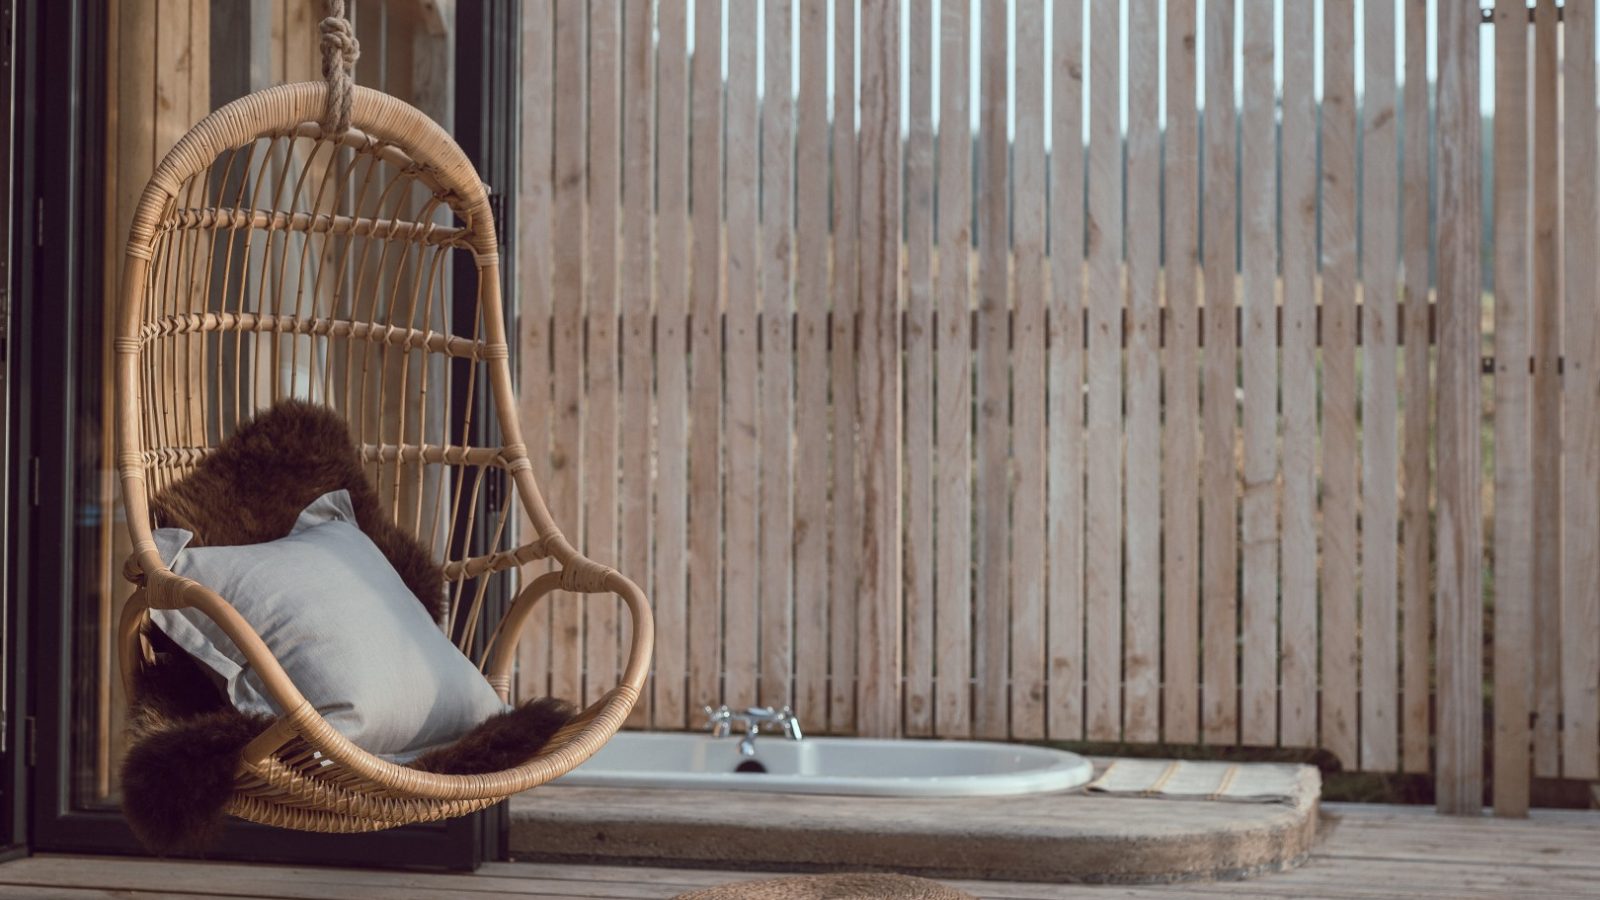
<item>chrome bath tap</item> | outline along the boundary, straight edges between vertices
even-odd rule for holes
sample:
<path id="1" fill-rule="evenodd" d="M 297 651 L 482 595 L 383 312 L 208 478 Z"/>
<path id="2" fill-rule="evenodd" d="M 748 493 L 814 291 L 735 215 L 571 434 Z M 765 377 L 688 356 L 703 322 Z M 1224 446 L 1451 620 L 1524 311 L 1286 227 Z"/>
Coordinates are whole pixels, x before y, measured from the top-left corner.
<path id="1" fill-rule="evenodd" d="M 804 736 L 798 719 L 788 705 L 776 710 L 771 707 L 749 707 L 742 711 L 734 711 L 724 704 L 714 709 L 708 705 L 704 707 L 708 728 L 714 737 L 726 737 L 731 733 L 733 720 L 743 723 L 744 732 L 739 745 L 740 755 L 752 758 L 755 754 L 755 741 L 764 726 L 769 730 L 781 730 L 787 739 L 799 741 Z"/>

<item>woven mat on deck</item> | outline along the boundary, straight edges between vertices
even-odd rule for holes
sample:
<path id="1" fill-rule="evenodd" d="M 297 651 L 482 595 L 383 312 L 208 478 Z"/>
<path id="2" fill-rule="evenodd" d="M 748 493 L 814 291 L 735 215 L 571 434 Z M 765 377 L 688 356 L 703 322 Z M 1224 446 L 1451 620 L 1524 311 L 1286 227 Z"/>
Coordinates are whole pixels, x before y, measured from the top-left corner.
<path id="1" fill-rule="evenodd" d="M 927 879 L 891 874 L 832 874 L 828 875 L 797 876 L 761 881 L 741 881 L 681 894 L 673 900 L 976 900 L 970 895 Z"/>
<path id="2" fill-rule="evenodd" d="M 1169 760 L 1119 759 L 1112 762 L 1086 789 L 1091 792 L 1112 795 L 1184 800 L 1211 800 L 1259 803 L 1296 803 L 1307 786 L 1300 765 L 1260 763 L 1238 764 L 1221 762 Z"/>

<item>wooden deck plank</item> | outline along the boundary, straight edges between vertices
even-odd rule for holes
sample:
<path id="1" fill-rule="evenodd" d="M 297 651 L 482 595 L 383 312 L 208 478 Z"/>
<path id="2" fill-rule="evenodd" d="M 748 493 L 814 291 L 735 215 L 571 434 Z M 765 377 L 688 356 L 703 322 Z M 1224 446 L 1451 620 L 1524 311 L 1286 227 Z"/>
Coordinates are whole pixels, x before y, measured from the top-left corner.
<path id="1" fill-rule="evenodd" d="M 1438 207 L 1438 411 L 1436 426 L 1438 508 L 1436 526 L 1437 691 L 1435 744 L 1438 806 L 1443 813 L 1472 814 L 1481 809 L 1483 790 L 1482 572 L 1480 429 L 1481 425 L 1480 163 L 1479 80 L 1478 46 L 1480 25 L 1477 11 L 1454 3 L 1438 6 L 1439 59 L 1437 140 L 1438 181 L 1458 188 L 1440 192 Z M 1568 54 L 1575 52 L 1574 34 L 1584 34 L 1581 18 L 1568 20 Z M 1587 146 L 1593 156 L 1593 100 L 1590 94 Z M 1569 236 L 1578 227 L 1575 212 L 1569 214 Z M 1593 597 L 1593 579 L 1585 582 L 1584 593 Z M 1577 134 L 1583 128 L 1572 123 L 1568 134 Z M 1583 185 L 1593 180 L 1569 173 Z M 1592 261 L 1594 255 L 1586 251 L 1575 255 Z M 1569 151 L 1568 164 L 1581 166 Z M 1592 67 L 1587 88 L 1593 91 Z M 1577 623 L 1565 621 L 1567 632 Z"/>
<path id="2" fill-rule="evenodd" d="M 656 358 L 658 441 L 656 471 L 654 606 L 656 624 L 653 726 L 660 728 L 681 728 L 699 720 L 690 718 L 687 700 L 687 469 L 688 447 L 687 415 L 688 217 L 688 113 L 687 10 L 685 0 L 664 0 L 659 11 L 657 130 L 658 150 L 658 253 L 656 271 L 657 321 Z"/>
<path id="3" fill-rule="evenodd" d="M 827 487 L 829 474 L 827 325 L 829 264 L 827 106 L 826 84 L 827 10 L 822 0 L 802 0 L 800 7 L 799 105 L 797 124 L 797 199 L 795 289 L 796 321 L 795 624 L 796 708 L 821 723 L 826 722 L 829 592 Z"/>
<path id="4" fill-rule="evenodd" d="M 724 612 L 725 696 L 728 701 L 747 705 L 757 696 L 759 584 L 759 400 L 758 313 L 760 301 L 761 236 L 759 229 L 760 163 L 757 55 L 761 43 L 758 31 L 759 4 L 751 2 L 728 6 L 728 66 L 726 112 L 726 265 L 723 369 L 726 381 L 723 477 L 722 569 L 727 600 Z"/>
<path id="5" fill-rule="evenodd" d="M 1044 276 L 1046 227 L 1044 55 L 1045 9 L 1038 0 L 1025 0 L 1015 7 L 1014 81 L 1016 86 L 1012 226 L 1014 262 L 1014 311 L 1012 331 L 1012 456 L 1015 469 L 1015 490 L 1011 513 L 1012 539 L 1010 649 L 1010 736 L 1015 739 L 1042 739 L 1045 735 L 1046 637 L 1046 470 L 1045 447 L 1046 383 L 1046 308 Z"/>
<path id="6" fill-rule="evenodd" d="M 1358 461 L 1356 371 L 1356 280 L 1357 274 L 1356 109 L 1353 54 L 1344 50 L 1355 43 L 1353 0 L 1328 0 L 1324 7 L 1325 89 L 1323 105 L 1322 228 L 1322 405 L 1321 450 L 1322 486 L 1321 745 L 1334 753 L 1348 767 L 1358 762 L 1357 531 Z"/>
<path id="7" fill-rule="evenodd" d="M 962 737 L 972 732 L 972 484 L 970 283 L 972 143 L 969 122 L 969 26 L 967 5 L 946 3 L 940 9 L 940 122 L 938 155 L 938 311 L 937 364 L 934 370 L 937 432 L 936 615 L 937 668 L 935 730 L 939 736 Z"/>
<path id="8" fill-rule="evenodd" d="M 1398 559 L 1398 427 L 1397 312 L 1398 262 L 1395 251 L 1399 224 L 1394 5 L 1368 3 L 1365 16 L 1365 90 L 1363 109 L 1362 241 L 1363 357 L 1361 408 L 1362 447 L 1361 532 L 1361 681 L 1360 766 L 1368 771 L 1394 771 L 1399 765 L 1398 716 L 1399 676 Z"/>
<path id="9" fill-rule="evenodd" d="M 1494 385 L 1494 588 L 1493 669 L 1494 673 L 1493 806 L 1497 815 L 1526 816 L 1529 802 L 1531 733 L 1529 727 L 1533 645 L 1531 605 L 1533 485 L 1530 406 L 1531 376 L 1526 360 L 1530 358 L 1529 235 L 1527 64 L 1529 22 L 1524 3 L 1500 0 L 1496 3 L 1494 155 L 1494 354 L 1496 359 Z"/>
<path id="10" fill-rule="evenodd" d="M 1163 663 L 1163 739 L 1177 744 L 1199 741 L 1200 628 L 1199 605 L 1199 454 L 1198 315 L 1199 197 L 1197 85 L 1198 27 L 1196 4 L 1189 2 L 1168 3 L 1166 143 L 1164 214 L 1164 290 L 1167 336 L 1163 362 L 1165 408 L 1162 487 L 1164 652 Z"/>
<path id="11" fill-rule="evenodd" d="M 1116 4 L 1094 3 L 1090 10 L 1090 103 L 1088 213 L 1087 221 L 1089 270 L 1087 372 L 1088 392 L 1085 616 L 1086 734 L 1090 740 L 1118 740 L 1122 729 L 1122 502 L 1123 498 L 1122 405 L 1122 325 L 1125 306 L 1122 270 L 1123 222 L 1123 159 L 1120 120 L 1120 16 Z"/>
<path id="12" fill-rule="evenodd" d="M 1202 517 L 1202 627 L 1203 631 L 1202 736 L 1207 743 L 1233 744 L 1238 740 L 1237 675 L 1237 520 L 1236 400 L 1237 372 L 1235 276 L 1236 222 L 1234 203 L 1204 204 L 1204 316 Z M 1214 0 L 1206 5 L 1204 196 L 1235 196 L 1234 34 L 1235 0 Z"/>
<path id="13" fill-rule="evenodd" d="M 702 706 L 743 699 L 723 696 L 721 686 L 723 670 L 722 535 L 721 465 L 723 442 L 722 401 L 723 396 L 721 315 L 723 310 L 722 267 L 723 134 L 724 116 L 720 50 L 723 39 L 720 4 L 696 4 L 694 11 L 694 48 L 691 60 L 690 126 L 692 131 L 689 179 L 691 250 L 689 273 L 689 435 L 694 452 L 688 454 L 688 702 L 692 717 Z"/>
<path id="14" fill-rule="evenodd" d="M 1242 572 L 1240 740 L 1247 745 L 1270 746 L 1278 741 L 1278 611 L 1279 577 L 1277 506 L 1277 407 L 1279 378 L 1276 335 L 1277 299 L 1276 171 L 1277 167 L 1274 68 L 1275 11 L 1268 4 L 1249 4 L 1244 10 L 1242 139 L 1240 181 L 1243 276 L 1242 285 L 1243 476 L 1241 506 Z"/>
<path id="15" fill-rule="evenodd" d="M 587 251 L 585 291 L 584 396 L 582 452 L 583 529 L 581 546 L 590 558 L 612 565 L 617 558 L 618 360 L 619 215 L 621 199 L 621 24 L 617 0 L 589 4 L 589 45 Z M 584 705 L 595 703 L 618 683 L 618 604 L 608 597 L 581 600 L 584 617 Z"/>
<path id="16" fill-rule="evenodd" d="M 1008 737 L 1007 649 L 1009 604 L 1010 486 L 1009 370 L 1008 365 L 1009 257 L 1007 87 L 1007 41 L 1005 4 L 999 0 L 985 0 L 980 39 L 980 172 L 978 178 L 978 271 L 976 457 L 973 474 L 976 558 L 974 631 L 976 684 L 973 713 L 975 737 L 994 739 Z"/>
<path id="17" fill-rule="evenodd" d="M 1598 237 L 1596 187 L 1597 170 L 1594 12 L 1591 4 L 1574 4 L 1564 23 L 1564 182 L 1567 186 L 1564 214 L 1566 243 L 1565 261 L 1563 414 L 1561 650 L 1562 776 L 1590 781 L 1600 777 L 1600 595 L 1595 586 L 1600 583 L 1600 401 L 1600 326 L 1594 321 L 1600 304 L 1594 248 Z"/>
<path id="18" fill-rule="evenodd" d="M 1533 465 L 1532 630 L 1534 646 L 1533 669 L 1533 768 L 1537 777 L 1559 777 L 1560 649 L 1561 420 L 1560 335 L 1561 331 L 1560 230 L 1559 33 L 1555 0 L 1538 0 L 1535 16 L 1533 143 L 1533 253 L 1530 262 L 1533 281 Z"/>
<path id="19" fill-rule="evenodd" d="M 794 703 L 794 505 L 793 501 L 794 387 L 793 285 L 794 157 L 794 115 L 793 0 L 767 0 L 765 10 L 765 90 L 762 102 L 762 234 L 764 250 L 761 287 L 760 558 L 760 589 L 761 704 L 780 706 Z"/>
<path id="20" fill-rule="evenodd" d="M 935 457 L 933 248 L 934 244 L 934 141 L 932 84 L 933 12 L 930 0 L 914 0 L 909 11 L 909 132 L 905 149 L 906 237 L 905 421 L 904 452 L 906 474 L 903 607 L 905 616 L 905 730 L 908 735 L 930 736 L 934 733 L 935 610 L 934 578 L 936 561 L 933 470 Z"/>
<path id="21" fill-rule="evenodd" d="M 1311 747 L 1317 744 L 1317 598 L 1316 364 L 1317 114 L 1314 92 L 1314 8 L 1303 3 L 1285 6 L 1283 29 L 1285 52 L 1282 125 L 1283 261 L 1282 405 L 1283 409 L 1281 563 L 1282 568 L 1280 741 L 1285 746 Z"/>
<path id="22" fill-rule="evenodd" d="M 1402 768 L 1408 772 L 1426 772 L 1431 760 L 1431 685 L 1430 644 L 1432 627 L 1430 485 L 1431 445 L 1430 232 L 1431 208 L 1429 194 L 1430 154 L 1407 152 L 1404 159 L 1403 188 L 1404 196 L 1403 277 L 1405 346 L 1404 359 L 1403 545 L 1402 650 L 1403 667 L 1402 728 Z M 1406 41 L 1405 147 L 1425 146 L 1429 139 L 1429 81 L 1426 70 L 1427 0 L 1407 0 L 1404 8 Z"/>

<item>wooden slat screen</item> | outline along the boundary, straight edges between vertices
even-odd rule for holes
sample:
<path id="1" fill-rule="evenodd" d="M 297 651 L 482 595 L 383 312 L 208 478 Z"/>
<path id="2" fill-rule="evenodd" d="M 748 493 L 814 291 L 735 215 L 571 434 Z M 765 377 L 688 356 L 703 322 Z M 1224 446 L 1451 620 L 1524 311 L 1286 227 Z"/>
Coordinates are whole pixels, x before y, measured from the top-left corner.
<path id="1" fill-rule="evenodd" d="M 1482 802 L 1485 686 L 1491 686 L 1498 809 L 1521 813 L 1530 777 L 1600 775 L 1600 329 L 1597 325 L 1593 4 L 1501 2 L 1491 26 L 1473 4 L 1347 0 L 1275 4 L 1144 0 L 636 2 L 565 0 L 525 12 L 519 306 L 524 407 L 553 437 L 540 472 L 555 512 L 590 553 L 619 560 L 651 590 L 659 623 L 653 687 L 630 724 L 667 730 L 699 726 L 702 704 L 793 704 L 811 732 L 1324 748 L 1349 769 L 1439 773 L 1441 804 L 1465 812 Z M 522 659 L 521 691 L 584 696 L 613 677 L 619 654 L 613 608 L 558 606 Z M 1491 38 L 1499 83 L 1478 84 Z M 1427 79 L 1427 40 L 1438 42 L 1438 81 Z"/>

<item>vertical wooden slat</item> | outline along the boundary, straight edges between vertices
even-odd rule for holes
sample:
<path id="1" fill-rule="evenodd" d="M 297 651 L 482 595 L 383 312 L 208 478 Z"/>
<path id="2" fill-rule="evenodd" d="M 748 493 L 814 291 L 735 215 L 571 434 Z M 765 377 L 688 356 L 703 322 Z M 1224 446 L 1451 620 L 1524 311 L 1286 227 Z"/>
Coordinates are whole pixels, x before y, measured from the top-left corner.
<path id="1" fill-rule="evenodd" d="M 1237 361 L 1235 310 L 1236 215 L 1233 202 L 1206 202 L 1204 206 L 1204 335 L 1203 390 L 1202 613 L 1204 649 L 1202 704 L 1203 737 L 1207 743 L 1234 744 L 1238 735 L 1237 688 L 1237 554 L 1236 511 L 1237 473 L 1235 444 Z M 1235 197 L 1234 32 L 1234 0 L 1211 0 L 1206 6 L 1205 156 L 1204 197 L 1228 198 Z"/>
<path id="2" fill-rule="evenodd" d="M 656 485 L 654 610 L 656 618 L 654 727 L 679 729 L 691 723 L 687 702 L 687 474 L 688 440 L 687 428 L 688 200 L 688 124 L 687 19 L 686 0 L 662 0 L 659 11 L 658 107 L 657 317 L 656 358 L 658 440 Z"/>
<path id="3" fill-rule="evenodd" d="M 688 688 L 691 711 L 721 702 L 723 632 L 721 578 L 721 511 L 720 467 L 722 440 L 721 242 L 723 94 L 720 57 L 722 35 L 720 3 L 696 2 L 694 9 L 694 48 L 691 64 L 691 125 L 693 133 L 689 188 L 692 236 L 689 312 L 690 434 L 695 450 L 688 457 L 689 497 Z"/>
<path id="4" fill-rule="evenodd" d="M 1282 587 L 1280 739 L 1284 745 L 1305 747 L 1317 744 L 1317 572 L 1315 452 L 1316 430 L 1316 332 L 1317 122 L 1313 83 L 1315 48 L 1313 7 L 1309 4 L 1287 4 L 1283 11 L 1284 72 L 1281 175 L 1282 183 L 1283 325 L 1282 329 L 1283 487 L 1281 538 Z"/>
<path id="5" fill-rule="evenodd" d="M 1276 163 L 1273 68 L 1274 14 L 1270 4 L 1248 4 L 1244 12 L 1242 142 L 1241 153 L 1242 323 L 1243 436 L 1242 537 L 1241 684 L 1240 741 L 1250 745 L 1272 745 L 1277 741 L 1278 612 L 1276 408 L 1277 394 L 1275 181 Z"/>
<path id="6" fill-rule="evenodd" d="M 1398 145 L 1395 118 L 1395 30 L 1393 2 L 1370 0 L 1365 5 L 1365 91 L 1363 105 L 1362 259 L 1363 357 L 1361 408 L 1362 448 L 1361 541 L 1361 684 L 1360 765 L 1365 770 L 1392 771 L 1398 767 L 1398 685 L 1397 547 L 1398 543 L 1397 318 Z"/>
<path id="7" fill-rule="evenodd" d="M 1534 237 L 1531 263 L 1533 283 L 1533 507 L 1533 568 L 1531 573 L 1533 654 L 1534 772 L 1538 777 L 1559 777 L 1561 534 L 1560 284 L 1559 77 L 1559 33 L 1555 0 L 1538 0 L 1535 15 L 1533 146 L 1533 193 Z"/>
<path id="8" fill-rule="evenodd" d="M 1531 662 L 1532 460 L 1529 407 L 1530 371 L 1528 272 L 1528 154 L 1527 9 L 1522 0 L 1498 0 L 1495 11 L 1494 222 L 1494 435 L 1494 597 L 1493 660 L 1494 683 L 1493 806 L 1498 815 L 1525 816 L 1528 810 L 1530 778 L 1529 700 L 1531 687 Z"/>
<path id="9" fill-rule="evenodd" d="M 934 219 L 932 84 L 932 4 L 927 0 L 913 0 L 909 12 L 909 100 L 910 128 L 906 145 L 907 261 L 905 357 L 905 438 L 906 493 L 904 557 L 905 663 L 906 671 L 905 730 L 908 735 L 925 736 L 933 734 L 934 714 L 934 491 L 932 472 L 934 461 L 934 403 L 932 260 Z"/>
<path id="10" fill-rule="evenodd" d="M 1007 202 L 1009 176 L 1007 118 L 1007 36 L 1005 5 L 997 0 L 985 0 L 981 25 L 980 114 L 979 238 L 976 457 L 974 473 L 976 548 L 974 734 L 984 738 L 1008 737 L 1007 656 L 1009 595 L 1009 372 L 1008 365 L 1009 225 Z"/>
<path id="11" fill-rule="evenodd" d="M 855 9 L 852 3 L 836 3 L 834 10 L 834 76 L 832 146 L 833 247 L 831 340 L 832 404 L 832 435 L 833 439 L 831 513 L 829 701 L 828 726 L 834 732 L 850 732 L 856 727 L 855 694 L 856 631 L 849 625 L 856 621 L 861 542 L 861 499 L 857 465 L 856 321 L 859 310 L 859 222 L 856 132 L 856 78 Z"/>
<path id="12" fill-rule="evenodd" d="M 550 331 L 551 301 L 551 208 L 553 189 L 552 126 L 553 76 L 551 7 L 545 6 L 526 12 L 521 19 L 520 96 L 521 109 L 517 223 L 518 326 L 519 412 L 535 477 L 543 490 L 551 490 L 551 434 L 552 380 Z M 517 697 L 526 699 L 550 694 L 550 603 L 534 609 L 531 622 L 518 643 Z M 527 541 L 534 537 L 531 521 L 524 517 L 521 533 Z M 523 572 L 524 583 L 544 570 L 532 566 Z"/>
<path id="13" fill-rule="evenodd" d="M 1472 814 L 1482 809 L 1482 637 L 1480 453 L 1480 229 L 1481 225 L 1478 40 L 1479 14 L 1476 5 L 1447 3 L 1438 5 L 1438 181 L 1452 189 L 1440 191 L 1438 207 L 1438 281 L 1439 313 L 1437 453 L 1438 490 L 1436 584 L 1438 684 L 1437 731 L 1437 803 L 1443 813 Z M 1592 67 L 1585 86 L 1576 67 L 1567 78 L 1568 97 L 1588 96 L 1588 128 L 1582 127 L 1584 113 L 1569 105 L 1568 134 L 1576 137 L 1569 147 L 1569 184 L 1592 185 L 1593 166 L 1586 168 L 1575 158 L 1594 147 Z M 1586 19 L 1580 10 L 1568 9 L 1568 59 L 1593 57 L 1582 54 Z M 1592 227 L 1588 244 L 1579 243 L 1578 259 L 1592 260 Z M 1574 209 L 1569 212 L 1569 234 L 1582 227 Z M 1586 592 L 1596 582 L 1584 581 Z"/>
<path id="14" fill-rule="evenodd" d="M 654 259 L 653 233 L 655 152 L 653 107 L 655 62 L 652 11 L 648 4 L 628 3 L 623 5 L 623 126 L 624 132 L 622 240 L 625 278 L 621 279 L 622 323 L 622 404 L 620 424 L 621 506 L 619 564 L 650 592 L 651 552 L 651 387 L 654 379 L 653 314 L 652 308 Z M 629 718 L 630 726 L 648 725 L 653 688 L 647 687 Z M 630 634 L 618 635 L 626 642 Z"/>
<path id="15" fill-rule="evenodd" d="M 901 270 L 900 13 L 898 4 L 880 3 L 863 6 L 861 28 L 860 232 L 861 236 L 858 396 L 861 531 L 857 629 L 857 731 L 871 737 L 892 737 L 900 732 L 902 624 L 901 611 L 901 348 L 900 281 Z"/>
<path id="16" fill-rule="evenodd" d="M 1600 589 L 1600 461 L 1600 328 L 1595 321 L 1600 305 L 1595 258 L 1597 234 L 1595 183 L 1597 176 L 1594 5 L 1574 2 L 1565 8 L 1564 43 L 1565 233 L 1565 276 L 1563 408 L 1561 665 L 1562 677 L 1562 775 L 1568 779 L 1600 779 Z M 1479 619 L 1471 616 L 1463 625 L 1463 642 Z M 1462 676 L 1477 674 L 1470 660 Z"/>
<path id="17" fill-rule="evenodd" d="M 1044 8 L 1034 0 L 1023 0 L 1016 5 L 1015 72 L 1015 132 L 1013 142 L 1013 222 L 1015 300 L 1012 333 L 1013 393 L 1012 403 L 1015 480 L 1012 520 L 1010 678 L 1011 738 L 1036 739 L 1045 737 L 1045 538 L 1046 534 L 1045 433 L 1045 288 L 1044 279 L 1045 217 Z"/>
<path id="18" fill-rule="evenodd" d="M 1087 366 L 1088 372 L 1086 588 L 1086 729 L 1089 740 L 1116 740 L 1120 737 L 1122 637 L 1122 454 L 1121 450 L 1123 285 L 1122 272 L 1122 147 L 1120 123 L 1120 16 L 1116 3 L 1091 3 L 1090 24 L 1090 109 L 1088 212 L 1087 217 L 1089 281 Z"/>
<path id="19" fill-rule="evenodd" d="M 554 300 L 554 336 L 555 408 L 552 427 L 550 512 L 574 534 L 582 534 L 579 487 L 586 472 L 581 445 L 582 365 L 581 357 L 584 274 L 584 224 L 587 218 L 586 190 L 586 7 L 575 0 L 557 4 L 554 41 L 556 70 L 554 91 L 555 165 L 554 221 L 561 223 L 552 234 L 552 293 Z M 582 697 L 583 608 L 579 603 L 568 600 L 552 604 L 551 632 L 551 693 L 566 698 Z"/>
<path id="20" fill-rule="evenodd" d="M 586 376 L 584 423 L 584 545 L 586 554 L 596 560 L 616 560 L 617 526 L 617 335 L 618 239 L 620 192 L 620 24 L 617 0 L 601 0 L 589 3 L 589 136 L 588 248 L 585 319 L 587 335 L 584 351 Z M 618 667 L 617 605 L 597 598 L 582 602 L 585 618 L 585 704 L 594 703 L 615 685 Z"/>
<path id="21" fill-rule="evenodd" d="M 1197 277 L 1199 196 L 1198 121 L 1196 102 L 1198 15 L 1193 0 L 1168 0 L 1164 224 L 1164 292 L 1167 317 L 1164 356 L 1165 426 L 1162 439 L 1163 619 L 1164 638 L 1163 679 L 1163 740 L 1176 744 L 1199 741 L 1199 647 L 1198 432 L 1198 312 Z"/>
<path id="22" fill-rule="evenodd" d="M 762 235 L 764 252 L 761 291 L 762 338 L 761 365 L 760 486 L 761 704 L 792 704 L 794 650 L 793 601 L 794 526 L 792 493 L 794 406 L 792 303 L 790 299 L 793 207 L 793 89 L 792 30 L 793 8 L 791 0 L 767 0 L 765 10 L 765 87 L 762 105 Z"/>
<path id="23" fill-rule="evenodd" d="M 1322 524 L 1323 528 L 1321 652 L 1322 684 L 1322 744 L 1349 767 L 1357 763 L 1356 531 L 1357 451 L 1355 363 L 1357 215 L 1356 194 L 1356 109 L 1354 95 L 1354 33 L 1352 0 L 1326 0 L 1324 29 L 1325 81 L 1322 121 L 1323 263 L 1322 322 Z"/>
<path id="24" fill-rule="evenodd" d="M 1130 7 L 1127 155 L 1128 279 L 1131 328 L 1127 337 L 1127 485 L 1125 590 L 1126 594 L 1125 701 L 1124 740 L 1155 743 L 1160 737 L 1161 571 L 1160 546 L 1161 511 L 1160 382 L 1160 158 L 1159 111 L 1160 95 L 1159 12 L 1156 0 L 1137 0 Z"/>
<path id="25" fill-rule="evenodd" d="M 938 163 L 938 348 L 934 373 L 937 414 L 937 552 L 937 681 L 936 733 L 945 738 L 971 734 L 972 617 L 971 596 L 971 384 L 969 290 L 971 234 L 971 131 L 969 123 L 969 22 L 966 4 L 942 3 L 940 13 L 940 113 Z"/>
<path id="26" fill-rule="evenodd" d="M 1430 364 L 1432 340 L 1429 308 L 1431 207 L 1429 196 L 1430 84 L 1426 66 L 1427 0 L 1405 0 L 1406 49 L 1404 195 L 1404 282 L 1405 371 L 1403 540 L 1403 689 L 1402 766 L 1407 773 L 1428 771 L 1431 752 L 1431 675 L 1430 639 L 1432 630 L 1430 484 L 1431 417 Z"/>
<path id="27" fill-rule="evenodd" d="M 821 723 L 826 723 L 828 642 L 827 487 L 829 469 L 827 323 L 829 272 L 827 58 L 827 6 L 825 0 L 801 0 L 796 190 L 797 201 L 795 286 L 797 319 L 796 334 L 795 613 L 796 709 Z"/>
<path id="28" fill-rule="evenodd" d="M 758 395 L 757 318 L 761 253 L 758 225 L 759 175 L 759 127 L 757 97 L 758 5 L 740 2 L 729 6 L 726 135 L 727 268 L 726 275 L 726 420 L 723 561 L 726 596 L 724 650 L 726 657 L 725 695 L 745 704 L 756 698 L 759 539 L 758 498 Z"/>

